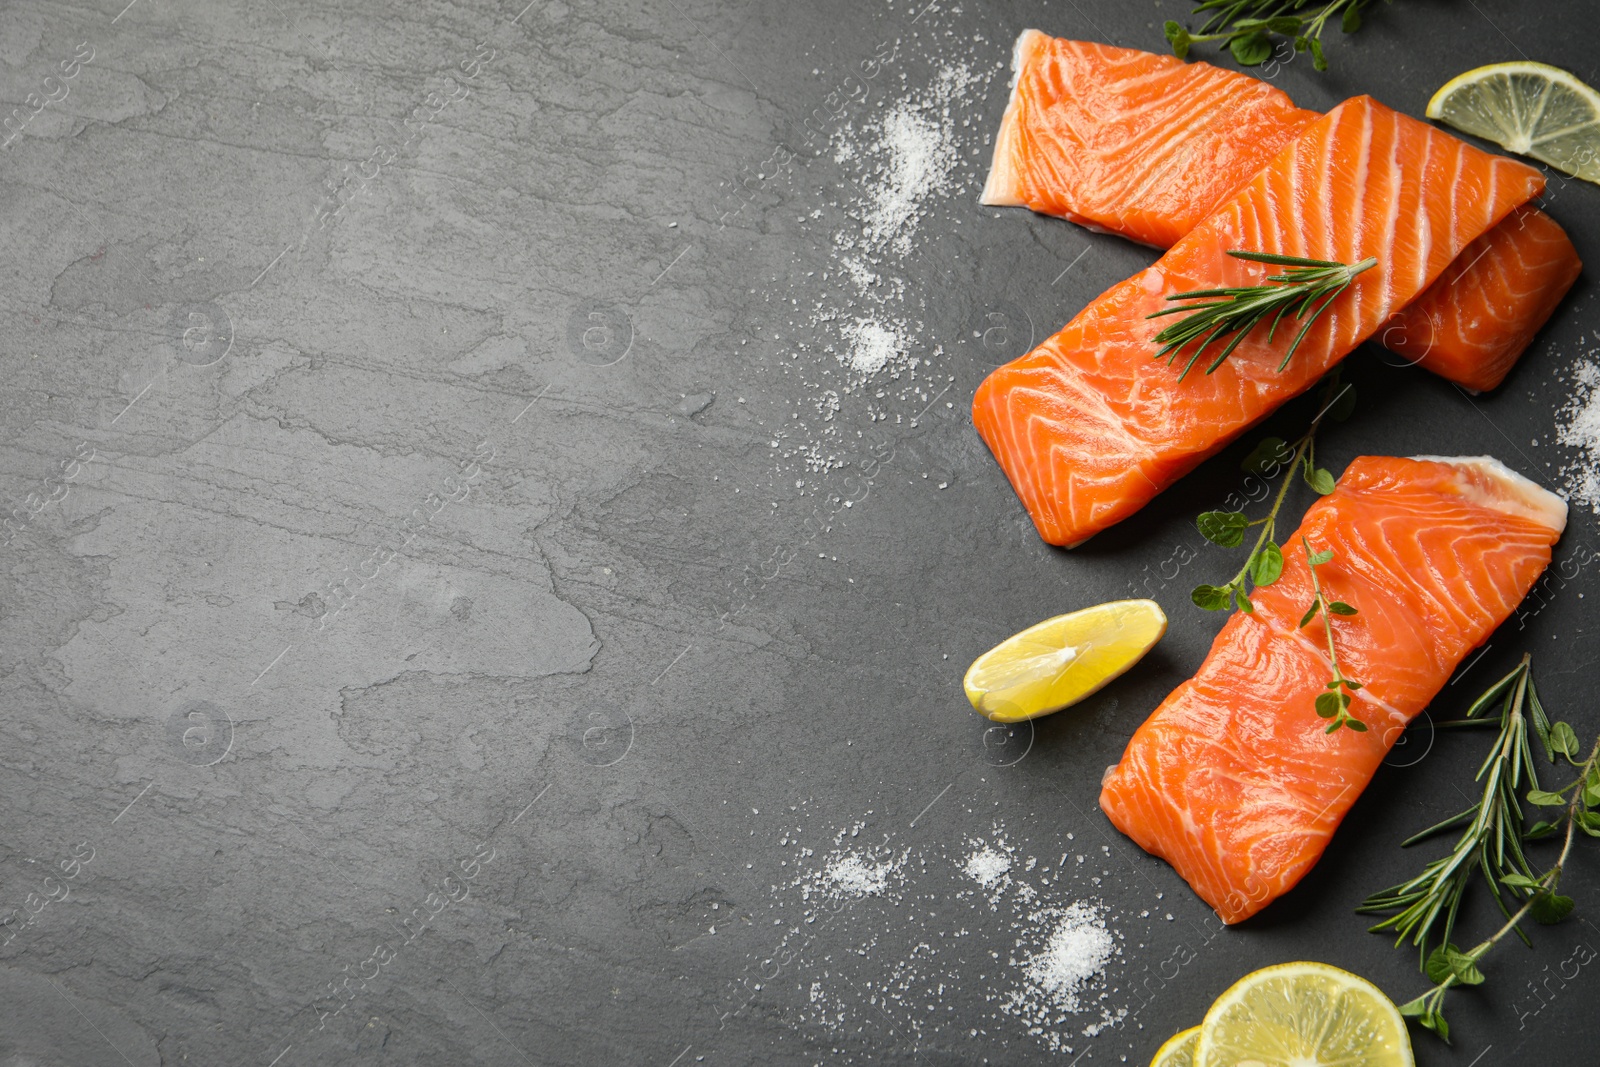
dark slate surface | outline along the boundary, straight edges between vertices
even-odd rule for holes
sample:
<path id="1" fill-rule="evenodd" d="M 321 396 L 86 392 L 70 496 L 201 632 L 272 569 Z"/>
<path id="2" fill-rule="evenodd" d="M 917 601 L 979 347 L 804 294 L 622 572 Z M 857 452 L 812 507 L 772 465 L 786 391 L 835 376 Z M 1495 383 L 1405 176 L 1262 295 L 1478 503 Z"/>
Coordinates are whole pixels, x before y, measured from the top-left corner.
<path id="1" fill-rule="evenodd" d="M 0 1064 L 418 1064 L 1139 1063 L 1249 968 L 1309 956 L 1363 972 L 1399 999 L 1422 990 L 1413 955 L 1365 933 L 1351 906 L 1419 862 L 1397 842 L 1460 803 L 1482 739 L 1420 735 L 1379 775 L 1305 885 L 1242 929 L 1224 930 L 1169 869 L 1113 833 L 1095 807 L 1098 779 L 1144 714 L 1198 663 L 1219 621 L 1186 605 L 1187 587 L 1232 565 L 1198 545 L 1190 519 L 1234 486 L 1241 443 L 1122 526 L 1073 555 L 1043 547 L 971 427 L 965 404 L 984 373 L 1153 257 L 1147 249 L 976 201 L 1013 36 L 1024 27 L 1154 49 L 1173 0 L 865 5 L 650 0 L 641 4 L 142 0 L 69 6 L 33 0 L 0 12 L 0 76 L 8 109 L 36 93 L 56 96 L 0 155 L 4 290 L 3 492 L 54 496 L 5 547 L 1 593 Z M 1551 442 L 1566 369 L 1591 344 L 1592 284 L 1585 280 L 1506 386 L 1480 399 L 1365 350 L 1350 360 L 1360 411 L 1324 438 L 1336 469 L 1358 453 L 1491 454 L 1548 481 L 1571 456 Z M 1328 75 L 1290 61 L 1274 77 L 1305 107 L 1366 91 L 1415 115 L 1450 74 L 1523 54 L 1596 78 L 1584 3 L 1403 0 L 1333 47 Z M 1140 589 L 1172 613 L 1171 633 L 1141 668 L 1078 708 L 1006 738 L 970 713 L 958 685 L 970 657 L 1026 623 Z M 1496 957 L 1489 991 L 1454 998 L 1455 1047 L 1418 1036 L 1419 1063 L 1587 1062 L 1600 930 L 1583 917 Z M 899 253 L 877 259 L 893 295 L 866 304 L 836 269 L 878 173 L 837 150 L 957 61 L 986 78 L 951 107 L 962 162 Z M 1532 648 L 1549 702 L 1592 734 L 1592 513 L 1578 508 L 1558 557 L 1581 572 L 1509 624 L 1445 699 L 1452 706 Z M 1046 919 L 1028 918 L 1024 882 L 1039 909 L 1097 900 L 1122 941 L 1083 1012 L 1035 1032 L 1003 1006 Z M 853 383 L 833 354 L 854 313 L 895 315 L 918 369 Z M 899 862 L 881 895 L 804 895 L 827 863 L 853 855 Z M 1600 247 L 1600 192 L 1556 181 L 1548 205 L 1591 259 Z M 993 905 L 959 871 L 975 840 L 1015 848 L 1017 879 Z M 1567 882 L 1583 916 L 1595 914 L 1597 862 L 1585 850 Z M 800 449 L 819 442 L 832 469 L 811 470 Z M 1101 1009 L 1129 1014 L 1088 1038 Z"/>

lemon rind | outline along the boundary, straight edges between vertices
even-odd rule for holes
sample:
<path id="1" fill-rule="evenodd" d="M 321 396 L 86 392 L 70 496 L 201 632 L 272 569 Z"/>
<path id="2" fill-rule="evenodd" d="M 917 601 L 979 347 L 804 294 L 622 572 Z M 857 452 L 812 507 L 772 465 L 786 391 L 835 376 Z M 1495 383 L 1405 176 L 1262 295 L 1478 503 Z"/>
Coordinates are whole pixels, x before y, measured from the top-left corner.
<path id="1" fill-rule="evenodd" d="M 1163 1067 L 1177 1052 L 1184 1043 L 1191 1043 L 1197 1047 L 1201 1026 L 1194 1026 L 1173 1035 L 1159 1047 L 1151 1062 L 1150 1067 Z M 1190 1062 L 1194 1062 L 1193 1053 L 1197 1048 L 1191 1050 Z"/>

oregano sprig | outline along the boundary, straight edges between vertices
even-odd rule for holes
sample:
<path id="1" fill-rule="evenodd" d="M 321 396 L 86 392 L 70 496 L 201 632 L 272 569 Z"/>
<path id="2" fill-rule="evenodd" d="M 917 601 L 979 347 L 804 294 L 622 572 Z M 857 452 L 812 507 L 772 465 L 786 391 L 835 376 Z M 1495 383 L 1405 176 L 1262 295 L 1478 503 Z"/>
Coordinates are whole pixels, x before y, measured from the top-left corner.
<path id="1" fill-rule="evenodd" d="M 1331 720 L 1324 733 L 1332 734 L 1342 727 L 1358 732 L 1365 732 L 1368 725 L 1348 713 L 1355 693 L 1363 687 L 1361 682 L 1345 677 L 1339 660 L 1334 638 L 1333 616 L 1349 617 L 1358 614 L 1358 609 L 1344 601 L 1328 599 L 1321 586 L 1317 568 L 1332 561 L 1335 555 L 1331 549 L 1313 552 L 1309 540 L 1301 536 L 1314 593 L 1312 602 L 1296 628 L 1303 629 L 1321 614 L 1323 618 L 1328 653 L 1333 677 L 1314 703 L 1316 713 L 1324 719 Z"/>
<path id="2" fill-rule="evenodd" d="M 1241 466 L 1248 473 L 1269 478 L 1281 470 L 1287 472 L 1266 517 L 1248 521 L 1242 512 L 1219 510 L 1205 512 L 1197 517 L 1197 529 L 1208 540 L 1224 548 L 1240 547 L 1249 528 L 1261 528 L 1249 555 L 1233 578 L 1223 586 L 1200 584 L 1191 591 L 1191 600 L 1205 610 L 1227 610 L 1234 606 L 1250 615 L 1254 610 L 1246 583 L 1256 588 L 1272 585 L 1282 573 L 1283 553 L 1275 539 L 1277 519 L 1293 480 L 1293 472 L 1299 469 L 1306 483 L 1321 496 L 1333 491 L 1335 480 L 1331 472 L 1315 464 L 1315 437 L 1325 417 L 1343 422 L 1355 407 L 1354 385 L 1342 384 L 1337 366 L 1326 378 L 1319 409 L 1303 435 L 1291 445 L 1278 437 L 1267 437 L 1258 444 Z"/>
<path id="3" fill-rule="evenodd" d="M 1322 49 L 1321 35 L 1327 23 L 1336 15 L 1343 33 L 1352 33 L 1361 27 L 1361 12 L 1376 0 L 1204 0 L 1194 10 L 1193 15 L 1211 14 L 1196 32 L 1191 33 L 1176 21 L 1166 21 L 1164 29 L 1166 37 L 1178 58 L 1186 58 L 1192 44 L 1214 41 L 1223 41 L 1241 66 L 1256 66 L 1268 60 L 1274 51 L 1273 37 L 1279 36 L 1291 39 L 1296 52 L 1310 52 L 1317 71 L 1325 71 L 1328 66 Z M 1300 15 L 1309 6 L 1313 11 Z"/>
<path id="4" fill-rule="evenodd" d="M 1155 356 L 1173 364 L 1186 346 L 1196 345 L 1178 380 L 1183 379 L 1209 347 L 1225 338 L 1233 336 L 1204 370 L 1209 375 L 1221 366 L 1256 325 L 1270 317 L 1267 341 L 1272 342 L 1278 325 L 1287 313 L 1305 322 L 1283 356 L 1277 371 L 1283 371 L 1314 323 L 1359 274 L 1376 265 L 1376 258 L 1368 258 L 1354 265 L 1268 253 L 1232 250 L 1226 254 L 1240 259 L 1284 267 L 1284 273 L 1266 276 L 1262 285 L 1198 290 L 1169 295 L 1168 302 L 1201 301 L 1150 313 L 1148 319 L 1183 313 L 1186 317 L 1158 332 L 1153 341 L 1162 346 Z"/>
<path id="5" fill-rule="evenodd" d="M 1470 706 L 1463 719 L 1435 723 L 1435 728 L 1494 726 L 1497 720 L 1484 714 L 1499 703 L 1499 735 L 1475 777 L 1482 785 L 1480 799 L 1465 810 L 1405 840 L 1403 848 L 1452 829 L 1465 827 L 1449 854 L 1427 864 L 1416 877 L 1369 897 L 1357 911 L 1390 916 L 1371 928 L 1374 932 L 1396 931 L 1398 944 L 1408 939 L 1420 949 L 1423 971 L 1434 986 L 1399 1009 L 1448 1042 L 1449 1030 L 1442 1004 L 1450 988 L 1482 984 L 1486 980 L 1480 964 L 1493 948 L 1512 933 L 1532 945 L 1521 924 L 1528 917 L 1541 924 L 1559 923 L 1573 911 L 1574 900 L 1557 892 L 1577 831 L 1600 838 L 1600 737 L 1581 763 L 1576 733 L 1567 722 L 1551 722 L 1538 697 L 1531 674 L 1531 656 L 1525 655 L 1518 667 L 1498 681 Z M 1491 936 L 1464 951 L 1451 937 L 1466 893 L 1476 874 L 1481 876 L 1506 920 Z M 1531 742 L 1536 737 L 1552 765 L 1560 756 L 1579 769 L 1576 777 L 1558 790 L 1541 789 Z M 1523 850 L 1526 843 L 1563 833 L 1563 849 L 1552 865 L 1537 874 Z M 1558 818 L 1526 824 L 1521 802 L 1525 786 L 1527 802 L 1539 808 L 1562 808 Z"/>

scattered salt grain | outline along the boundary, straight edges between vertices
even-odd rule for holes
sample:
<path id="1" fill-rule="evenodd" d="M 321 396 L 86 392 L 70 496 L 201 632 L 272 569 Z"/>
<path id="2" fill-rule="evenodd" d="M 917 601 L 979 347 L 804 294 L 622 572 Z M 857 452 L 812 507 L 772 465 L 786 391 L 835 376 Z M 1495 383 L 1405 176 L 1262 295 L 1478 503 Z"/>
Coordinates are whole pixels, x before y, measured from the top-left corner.
<path id="1" fill-rule="evenodd" d="M 850 853 L 832 862 L 823 873 L 829 887 L 840 893 L 856 897 L 881 895 L 887 887 L 890 875 L 895 869 L 895 863 L 890 861 L 874 864 L 858 854 Z"/>
<path id="2" fill-rule="evenodd" d="M 1027 1023 L 1029 1031 L 1056 1052 L 1071 1051 L 1064 1036 L 1069 1017 L 1095 1009 L 1089 1000 L 1099 986 L 1098 1002 L 1107 999 L 1103 978 L 1111 959 L 1120 954 L 1119 935 L 1108 926 L 1103 908 L 1091 902 L 1078 901 L 1064 907 L 1043 908 L 1028 916 L 1033 927 L 1049 926 L 1042 945 L 1030 953 L 1022 966 L 1021 982 L 1001 1004 L 1001 1009 Z M 1082 1031 L 1092 1037 L 1118 1016 L 1101 1008 L 1101 1020 Z M 1017 945 L 1024 948 L 1026 937 Z"/>
<path id="3" fill-rule="evenodd" d="M 841 329 L 849 344 L 849 350 L 844 360 L 851 369 L 863 374 L 877 373 L 898 359 L 904 350 L 905 342 L 896 327 L 864 318 L 858 318 Z"/>
<path id="4" fill-rule="evenodd" d="M 1010 857 L 986 845 L 970 855 L 963 869 L 964 873 L 985 889 L 991 889 L 997 886 L 1010 870 L 1012 863 Z"/>
<path id="5" fill-rule="evenodd" d="M 1040 991 L 1066 1011 L 1079 1011 L 1079 995 L 1086 985 L 1101 975 L 1116 950 L 1116 943 L 1100 912 L 1088 903 L 1077 902 L 1064 909 L 1043 951 L 1031 958 L 1025 968 L 1026 977 Z"/>
<path id="6" fill-rule="evenodd" d="M 1561 444 L 1579 451 L 1578 459 L 1562 468 L 1563 488 L 1568 499 L 1585 505 L 1600 515 L 1600 363 L 1593 359 L 1580 359 L 1570 370 L 1573 390 L 1571 398 L 1558 412 L 1557 440 Z"/>

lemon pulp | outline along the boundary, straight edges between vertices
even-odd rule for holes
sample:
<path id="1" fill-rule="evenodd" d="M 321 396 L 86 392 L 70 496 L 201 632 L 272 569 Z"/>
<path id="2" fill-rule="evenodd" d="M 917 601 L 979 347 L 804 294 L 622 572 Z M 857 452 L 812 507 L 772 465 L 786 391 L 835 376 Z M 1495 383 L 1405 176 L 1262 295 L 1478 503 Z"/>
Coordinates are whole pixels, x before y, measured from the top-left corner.
<path id="1" fill-rule="evenodd" d="M 1247 975 L 1216 999 L 1201 1026 L 1194 1058 L 1195 1067 L 1378 1067 L 1415 1067 L 1405 1021 L 1392 1001 L 1368 981 L 1333 966 L 1311 962 L 1295 962 L 1265 968 Z"/>
<path id="2" fill-rule="evenodd" d="M 966 695 L 976 710 L 994 721 L 1011 722 L 1038 717 L 1061 709 L 1088 697 L 1137 663 L 1165 633 L 1167 620 L 1159 605 L 1150 600 L 1125 600 L 1101 604 L 1040 622 L 1005 640 L 975 660 L 963 678 Z"/>
<path id="3" fill-rule="evenodd" d="M 1446 83 L 1429 102 L 1426 116 L 1493 142 L 1515 153 L 1537 159 L 1586 180 L 1600 182 L 1600 93 L 1565 70 L 1529 60 L 1488 65 L 1470 70 Z"/>

